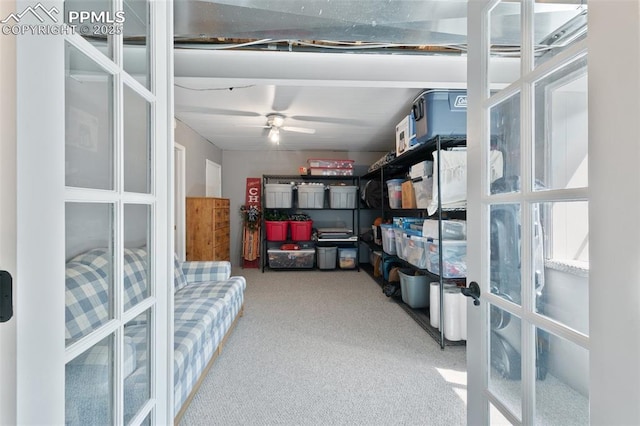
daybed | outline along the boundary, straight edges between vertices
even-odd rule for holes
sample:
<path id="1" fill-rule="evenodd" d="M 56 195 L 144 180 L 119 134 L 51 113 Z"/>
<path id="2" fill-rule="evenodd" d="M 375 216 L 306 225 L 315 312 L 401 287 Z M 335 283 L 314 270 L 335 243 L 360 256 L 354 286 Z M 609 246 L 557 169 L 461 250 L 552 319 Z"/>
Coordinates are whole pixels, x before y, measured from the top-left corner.
<path id="1" fill-rule="evenodd" d="M 225 339 L 232 329 L 238 317 L 242 315 L 246 280 L 240 276 L 231 277 L 231 264 L 225 261 L 215 262 L 187 262 L 179 263 L 176 258 L 174 272 L 174 406 L 176 423 L 180 419 L 203 377 L 221 350 Z M 92 249 L 69 260 L 66 266 L 66 347 L 109 321 L 110 301 L 113 297 L 108 285 L 109 257 L 106 249 Z M 118 368 L 111 355 L 112 337 L 107 337 L 66 365 L 66 424 L 99 424 L 112 423 L 110 399 L 112 385 L 109 380 L 111 369 Z M 147 346 L 150 320 L 145 312 L 125 324 L 121 367 L 124 372 L 124 423 L 128 422 L 149 398 L 149 351 Z M 124 312 L 146 299 L 149 292 L 146 280 L 146 251 L 141 248 L 124 250 Z"/>

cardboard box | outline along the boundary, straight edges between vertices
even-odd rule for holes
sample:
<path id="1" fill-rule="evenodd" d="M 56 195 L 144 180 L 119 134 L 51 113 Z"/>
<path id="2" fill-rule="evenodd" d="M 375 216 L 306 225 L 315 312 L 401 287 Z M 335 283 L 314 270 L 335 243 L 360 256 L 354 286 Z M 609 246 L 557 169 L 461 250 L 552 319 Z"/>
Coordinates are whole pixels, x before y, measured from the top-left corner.
<path id="1" fill-rule="evenodd" d="M 413 186 L 413 181 L 407 181 L 402 183 L 402 209 L 413 209 L 417 208 L 416 198 L 415 193 Z"/>

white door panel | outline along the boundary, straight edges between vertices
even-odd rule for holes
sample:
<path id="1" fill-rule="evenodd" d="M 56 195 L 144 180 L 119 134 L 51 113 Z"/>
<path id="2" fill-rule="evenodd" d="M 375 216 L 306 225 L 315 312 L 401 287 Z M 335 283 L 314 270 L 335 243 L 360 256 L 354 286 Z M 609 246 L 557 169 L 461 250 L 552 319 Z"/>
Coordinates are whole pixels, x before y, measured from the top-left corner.
<path id="1" fill-rule="evenodd" d="M 469 2 L 468 38 L 469 42 L 468 177 L 468 279 L 479 284 L 481 306 L 469 305 L 468 319 L 469 335 L 467 347 L 469 396 L 468 423 L 498 424 L 506 420 L 514 424 L 585 424 L 589 422 L 589 390 L 583 378 L 588 376 L 589 341 L 588 326 L 575 319 L 590 317 L 588 304 L 575 302 L 589 299 L 588 278 L 578 276 L 578 268 L 588 272 L 588 191 L 586 177 L 587 163 L 586 42 L 578 40 L 567 46 L 542 49 L 534 27 L 540 18 L 539 12 L 552 13 L 563 7 L 526 0 L 520 2 L 484 1 Z M 509 86 L 497 91 L 487 70 L 495 57 L 504 56 L 505 47 L 499 45 L 500 29 L 506 24 L 520 28 L 520 39 L 511 41 L 510 50 L 522 69 Z M 490 157 L 497 153 L 504 158 L 503 176 L 495 181 L 489 179 Z M 579 14 L 581 5 L 567 5 L 563 13 Z M 569 272 L 562 275 L 554 274 L 559 265 L 564 265 Z M 578 296 L 562 290 L 571 284 Z"/>
<path id="2" fill-rule="evenodd" d="M 155 53 L 144 55 L 141 64 L 124 60 L 124 69 L 136 73 L 130 76 L 119 65 L 128 54 L 120 35 L 109 37 L 109 49 L 104 49 L 96 39 L 87 40 L 76 34 L 19 37 L 17 43 L 17 150 L 16 159 L 17 221 L 16 276 L 20 278 L 15 290 L 17 320 L 16 385 L 8 389 L 15 393 L 15 420 L 6 423 L 31 424 L 87 424 L 86 419 L 116 424 L 148 422 L 166 424 L 172 419 L 172 316 L 169 308 L 173 259 L 170 229 L 174 216 L 169 208 L 173 155 L 171 119 L 171 27 L 171 2 L 113 2 L 125 9 L 125 28 L 146 31 L 146 49 Z M 104 253 L 106 293 L 104 315 L 70 338 L 68 303 L 75 303 L 65 287 L 67 260 L 94 248 Z M 135 299 L 130 298 L 125 261 L 137 254 L 145 282 Z M 137 351 L 136 382 L 128 380 L 127 354 L 131 354 L 129 337 L 134 330 L 145 340 Z M 42 2 L 49 11 L 87 10 L 87 3 L 69 2 Z M 21 0 L 13 9 L 15 13 L 34 5 Z M 96 277 L 84 284 L 103 290 Z M 11 215 L 3 216 L 0 228 L 6 226 Z M 6 350 L 3 329 L 2 354 Z"/>

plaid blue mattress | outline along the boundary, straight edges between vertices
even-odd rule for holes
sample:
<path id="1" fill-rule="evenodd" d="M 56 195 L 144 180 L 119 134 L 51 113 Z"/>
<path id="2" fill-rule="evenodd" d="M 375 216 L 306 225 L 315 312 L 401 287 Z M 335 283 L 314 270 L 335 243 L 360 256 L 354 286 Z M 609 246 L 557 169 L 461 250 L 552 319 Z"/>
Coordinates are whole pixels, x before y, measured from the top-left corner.
<path id="1" fill-rule="evenodd" d="M 178 412 L 243 306 L 246 281 L 242 276 L 231 277 L 231 263 L 226 261 L 181 263 L 174 257 L 174 396 L 176 414 Z M 105 248 L 96 248 L 74 257 L 66 264 L 66 334 L 67 344 L 85 336 L 108 321 L 113 290 L 111 252 Z M 67 364 L 67 384 L 80 391 L 67 396 L 67 417 L 85 425 L 109 418 L 100 404 L 105 400 L 89 402 L 86 398 L 108 395 L 108 379 L 113 363 L 111 352 L 106 344 L 101 343 Z M 146 313 L 124 326 L 125 421 L 129 420 L 149 397 L 149 355 Z M 148 296 L 147 276 L 147 252 L 143 249 L 124 249 L 124 287 L 125 309 L 129 309 Z M 98 404 L 85 411 L 81 404 Z M 106 381 L 97 385 L 96 380 Z"/>

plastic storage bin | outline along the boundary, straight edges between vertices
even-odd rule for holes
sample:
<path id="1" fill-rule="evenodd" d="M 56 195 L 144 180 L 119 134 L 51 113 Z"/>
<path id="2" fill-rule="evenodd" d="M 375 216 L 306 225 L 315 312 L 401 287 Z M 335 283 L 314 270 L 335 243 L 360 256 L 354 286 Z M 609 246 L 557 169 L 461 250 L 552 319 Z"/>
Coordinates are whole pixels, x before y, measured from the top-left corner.
<path id="1" fill-rule="evenodd" d="M 356 208 L 357 186 L 330 186 L 330 208 Z"/>
<path id="2" fill-rule="evenodd" d="M 419 236 L 404 234 L 406 240 L 404 244 L 404 250 L 405 260 L 420 269 L 427 269 L 428 264 L 427 253 L 427 248 L 428 241 L 426 238 Z"/>
<path id="3" fill-rule="evenodd" d="M 392 179 L 387 181 L 389 201 L 390 207 L 393 209 L 402 209 L 402 183 L 405 181 L 402 179 Z"/>
<path id="4" fill-rule="evenodd" d="M 291 231 L 291 240 L 296 241 L 307 241 L 311 240 L 312 231 L 312 227 L 313 221 L 309 220 L 307 221 L 290 221 L 289 224 Z"/>
<path id="5" fill-rule="evenodd" d="M 404 303 L 415 309 L 420 308 L 424 308 L 429 306 L 429 299 L 430 291 L 428 277 L 425 275 L 414 275 L 414 271 L 410 269 L 400 269 L 399 271 L 401 291 L 401 296 Z"/>
<path id="6" fill-rule="evenodd" d="M 266 237 L 267 241 L 283 241 L 287 240 L 287 235 L 288 231 L 289 223 L 288 221 L 265 221 L 266 231 Z"/>
<path id="7" fill-rule="evenodd" d="M 415 191 L 416 205 L 418 209 L 427 209 L 432 200 L 433 178 L 431 177 L 422 177 L 422 180 L 417 181 L 412 183 Z"/>
<path id="8" fill-rule="evenodd" d="M 353 169 L 330 168 L 326 168 L 310 167 L 309 170 L 309 174 L 315 176 L 353 176 Z"/>
<path id="9" fill-rule="evenodd" d="M 450 240 L 442 240 L 443 250 L 443 270 L 441 275 L 439 267 L 439 240 L 434 240 L 427 243 L 428 252 L 427 255 L 427 270 L 435 274 L 443 276 L 445 278 L 462 278 L 466 277 L 466 254 L 467 250 L 466 241 Z"/>
<path id="10" fill-rule="evenodd" d="M 382 237 L 382 244 L 384 252 L 389 254 L 394 255 L 398 252 L 397 251 L 395 240 L 395 233 L 392 225 L 386 224 L 382 224 L 380 225 Z"/>
<path id="11" fill-rule="evenodd" d="M 290 184 L 265 184 L 265 208 L 292 208 L 292 192 L 293 186 Z"/>
<path id="12" fill-rule="evenodd" d="M 299 185 L 297 189 L 298 197 L 298 208 L 315 209 L 320 209 L 324 207 L 324 200 L 325 190 L 324 185 L 307 184 L 309 185 Z"/>
<path id="13" fill-rule="evenodd" d="M 358 252 L 356 248 L 338 248 L 339 265 L 341 269 L 354 269 L 356 266 L 356 260 Z"/>
<path id="14" fill-rule="evenodd" d="M 317 253 L 317 264 L 319 269 L 327 270 L 328 269 L 336 269 L 337 247 L 321 247 L 316 247 Z"/>
<path id="15" fill-rule="evenodd" d="M 310 168 L 323 168 L 346 169 L 353 169 L 354 160 L 338 159 L 308 159 L 307 163 Z"/>
<path id="16" fill-rule="evenodd" d="M 442 240 L 466 240 L 466 221 L 460 220 L 442 220 Z M 438 220 L 430 219 L 426 219 L 423 224 L 422 231 L 422 236 L 434 239 L 439 239 Z"/>
<path id="17" fill-rule="evenodd" d="M 270 249 L 268 251 L 269 268 L 290 268 L 294 269 L 305 268 L 313 268 L 315 259 L 315 249 L 290 250 Z"/>
<path id="18" fill-rule="evenodd" d="M 401 259 L 405 260 L 404 252 L 403 250 L 404 246 L 403 241 L 403 231 L 401 228 L 393 227 L 394 236 L 394 240 L 396 248 L 396 255 Z"/>
<path id="19" fill-rule="evenodd" d="M 428 90 L 423 92 L 414 100 L 412 110 L 415 121 L 416 138 L 418 143 L 423 143 L 437 135 L 444 136 L 462 136 L 466 135 L 467 107 L 467 95 L 465 90 Z"/>

